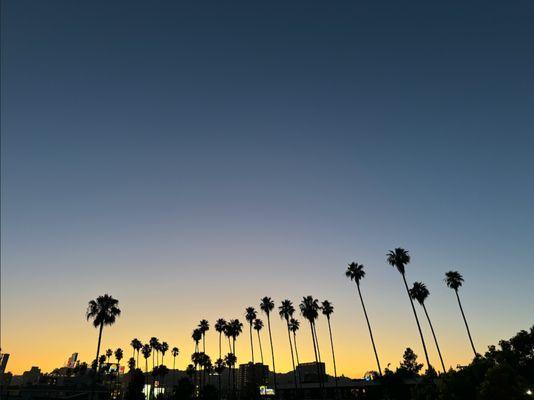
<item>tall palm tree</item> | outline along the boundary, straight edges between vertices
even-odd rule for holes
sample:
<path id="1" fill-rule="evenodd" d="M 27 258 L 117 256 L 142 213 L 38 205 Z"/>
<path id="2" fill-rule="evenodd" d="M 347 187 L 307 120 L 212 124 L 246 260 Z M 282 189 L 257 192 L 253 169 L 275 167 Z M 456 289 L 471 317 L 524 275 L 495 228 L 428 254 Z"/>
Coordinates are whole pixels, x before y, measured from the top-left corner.
<path id="1" fill-rule="evenodd" d="M 478 354 L 475 348 L 471 335 L 470 331 L 463 309 L 459 296 L 458 290 L 462 285 L 464 281 L 463 276 L 457 271 L 450 271 L 445 274 L 445 281 L 448 287 L 454 290 L 457 298 L 460 309 L 466 328 L 471 346 L 475 356 L 479 355 Z"/>
<path id="2" fill-rule="evenodd" d="M 252 362 L 254 365 L 254 352 L 253 341 L 253 337 L 252 333 L 253 323 L 257 316 L 257 313 L 254 307 L 247 307 L 246 309 L 245 318 L 246 320 L 249 324 L 249 330 L 251 349 L 251 356 Z"/>
<path id="3" fill-rule="evenodd" d="M 335 382 L 336 388 L 338 384 L 338 382 L 336 363 L 334 348 L 330 317 L 333 314 L 334 310 L 333 304 L 327 300 L 324 300 L 321 304 L 321 306 L 322 314 L 326 316 L 328 324 L 330 340 L 333 359 Z"/>
<path id="4" fill-rule="evenodd" d="M 274 303 L 270 297 L 264 296 L 260 301 L 260 309 L 265 313 L 267 317 L 267 321 L 269 336 L 271 351 L 272 361 L 275 392 L 276 394 L 277 390 L 277 386 L 276 371 L 275 363 L 274 348 L 272 338 L 271 326 L 270 321 L 270 314 L 274 307 Z"/>
<path id="5" fill-rule="evenodd" d="M 319 363 L 318 352 L 318 347 L 317 338 L 315 332 L 315 321 L 318 317 L 318 313 L 319 307 L 318 300 L 313 298 L 312 296 L 305 296 L 300 304 L 300 310 L 303 317 L 308 320 L 310 326 L 311 334 L 313 345 L 318 377 L 319 381 L 319 384 L 322 388 L 322 375 Z"/>
<path id="6" fill-rule="evenodd" d="M 435 333 L 428 313 L 426 308 L 425 301 L 428 297 L 430 293 L 425 284 L 421 282 L 415 282 L 409 292 L 411 297 L 415 300 L 421 305 L 423 309 L 427 319 L 434 339 L 437 350 L 444 373 L 447 371 L 445 367 L 440 349 L 437 338 Z"/>
<path id="7" fill-rule="evenodd" d="M 159 349 L 160 351 L 162 356 L 161 361 L 161 365 L 164 365 L 164 356 L 167 351 L 168 351 L 169 347 L 168 343 L 164 341 L 160 344 Z"/>
<path id="8" fill-rule="evenodd" d="M 215 325 L 215 329 L 217 333 L 218 331 L 219 337 L 219 359 L 221 359 L 222 355 L 222 343 L 221 345 L 222 339 L 222 335 L 224 331 L 226 324 L 226 320 L 222 318 L 220 318 L 216 321 Z"/>
<path id="9" fill-rule="evenodd" d="M 96 356 L 95 358 L 96 362 L 95 364 L 98 364 L 103 327 L 106 325 L 110 326 L 114 324 L 116 320 L 116 318 L 120 316 L 121 311 L 118 307 L 119 301 L 107 294 L 98 297 L 94 300 L 89 301 L 86 316 L 87 320 L 93 319 L 93 325 L 95 328 L 99 328 L 99 333 Z M 96 372 L 96 365 L 95 370 Z"/>
<path id="10" fill-rule="evenodd" d="M 131 341 L 131 345 L 133 349 L 133 357 L 135 357 L 135 353 L 137 352 L 137 356 L 136 363 L 137 365 L 139 361 L 139 352 L 143 346 L 143 345 L 139 339 L 135 338 Z"/>
<path id="11" fill-rule="evenodd" d="M 297 363 L 297 367 L 300 364 L 298 352 L 298 350 L 296 338 L 296 333 L 299 329 L 300 327 L 300 323 L 297 319 L 291 318 L 289 328 L 292 333 L 293 333 L 294 343 L 295 354 Z"/>
<path id="12" fill-rule="evenodd" d="M 156 364 L 155 361 L 155 355 L 158 350 L 159 346 L 159 341 L 157 337 L 151 337 L 151 339 L 149 341 L 149 345 L 151 346 L 152 350 L 152 354 L 153 370 Z"/>
<path id="13" fill-rule="evenodd" d="M 148 344 L 144 344 L 141 350 L 141 352 L 145 360 L 145 382 L 146 384 L 146 379 L 148 379 L 148 358 L 150 358 L 152 350 L 152 347 Z"/>
<path id="14" fill-rule="evenodd" d="M 229 325 L 231 329 L 231 335 L 233 346 L 232 352 L 235 356 L 236 354 L 236 342 L 237 338 L 242 332 L 243 324 L 238 320 L 240 319 L 234 319 L 229 321 Z"/>
<path id="15" fill-rule="evenodd" d="M 287 299 L 282 301 L 279 307 L 279 314 L 281 318 L 285 320 L 287 329 L 288 336 L 290 347 L 290 351 L 293 370 L 293 374 L 294 380 L 295 390 L 298 390 L 297 383 L 295 363 L 293 348 L 291 339 L 290 326 L 290 320 L 294 313 L 295 309 L 291 301 Z"/>
<path id="16" fill-rule="evenodd" d="M 255 319 L 254 321 L 253 328 L 256 330 L 258 338 L 260 352 L 261 362 L 262 366 L 264 364 L 264 360 L 263 355 L 261 338 L 260 333 L 263 327 L 263 321 L 260 319 Z"/>
<path id="17" fill-rule="evenodd" d="M 202 336 L 203 346 L 203 350 L 202 350 L 205 354 L 205 339 L 206 333 L 210 328 L 209 322 L 207 320 L 203 319 L 199 322 L 198 328 L 200 329 Z"/>
<path id="18" fill-rule="evenodd" d="M 410 302 L 420 336 L 423 347 L 428 368 L 431 368 L 425 341 L 413 301 L 410 295 L 405 275 L 405 269 L 406 265 L 410 262 L 411 258 L 408 251 L 402 248 L 395 248 L 394 250 L 390 250 L 387 254 L 387 262 L 392 266 L 397 268 L 402 277 Z"/>
<path id="19" fill-rule="evenodd" d="M 379 374 L 382 375 L 382 372 L 378 355 L 369 319 L 367 313 L 364 301 L 361 293 L 360 284 L 361 280 L 365 277 L 364 265 L 353 262 L 349 264 L 345 274 L 350 280 L 356 282 L 357 289 L 362 306 L 368 329 L 371 341 L 377 364 Z"/>
<path id="20" fill-rule="evenodd" d="M 228 322 L 224 327 L 223 331 L 228 340 L 229 351 L 231 354 L 232 350 L 231 342 L 232 332 L 232 328 Z"/>
<path id="21" fill-rule="evenodd" d="M 179 350 L 178 347 L 173 347 L 171 351 L 171 353 L 173 357 L 173 369 L 174 385 L 176 382 L 175 383 L 176 372 L 175 374 L 176 370 L 175 365 L 176 358 L 179 354 Z"/>

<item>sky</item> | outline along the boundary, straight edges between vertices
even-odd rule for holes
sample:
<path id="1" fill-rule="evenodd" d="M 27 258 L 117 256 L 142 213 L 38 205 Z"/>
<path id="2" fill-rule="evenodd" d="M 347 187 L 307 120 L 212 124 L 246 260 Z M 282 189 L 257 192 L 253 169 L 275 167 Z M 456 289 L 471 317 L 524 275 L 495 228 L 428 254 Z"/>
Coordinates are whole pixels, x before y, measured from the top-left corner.
<path id="1" fill-rule="evenodd" d="M 460 270 L 466 281 L 460 293 L 478 352 L 533 325 L 534 137 L 534 3 L 530 1 L 337 1 L 180 1 L 51 1 L 6 0 L 2 2 L 1 349 L 12 355 L 7 369 L 19 374 L 37 364 L 44 372 L 63 365 L 69 355 L 77 351 L 85 362 L 95 357 L 98 332 L 84 317 L 88 301 L 108 292 L 119 300 L 122 314 L 114 326 L 104 328 L 102 348 L 123 348 L 129 357 L 134 336 L 145 342 L 153 335 L 182 350 L 176 365 L 184 369 L 194 348 L 191 333 L 202 317 L 213 323 L 219 317 L 244 319 L 245 306 L 259 306 L 259 298 L 270 295 L 278 304 L 287 297 L 297 304 L 308 294 L 335 304 L 332 326 L 339 373 L 356 378 L 376 367 L 355 285 L 343 276 L 348 262 L 364 263 L 367 274 L 361 285 L 382 365 L 395 369 L 408 345 L 424 360 L 411 308 L 399 273 L 385 262 L 386 251 L 399 246 L 411 251 L 406 280 L 425 282 L 431 293 L 427 303 L 447 367 L 469 363 L 472 354 L 454 294 L 442 281 L 446 270 Z M 289 371 L 291 364 L 284 324 L 276 315 L 272 320 L 277 371 Z M 303 322 L 297 339 L 301 361 L 313 360 L 310 327 Z M 317 320 L 320 346 L 329 373 L 333 373 L 326 320 Z M 433 365 L 438 365 L 437 354 L 421 309 L 417 306 Z M 249 361 L 250 351 L 246 329 L 237 344 L 238 361 Z M 207 336 L 207 353 L 217 359 L 217 337 L 212 327 Z M 263 332 L 264 350 L 269 337 Z"/>

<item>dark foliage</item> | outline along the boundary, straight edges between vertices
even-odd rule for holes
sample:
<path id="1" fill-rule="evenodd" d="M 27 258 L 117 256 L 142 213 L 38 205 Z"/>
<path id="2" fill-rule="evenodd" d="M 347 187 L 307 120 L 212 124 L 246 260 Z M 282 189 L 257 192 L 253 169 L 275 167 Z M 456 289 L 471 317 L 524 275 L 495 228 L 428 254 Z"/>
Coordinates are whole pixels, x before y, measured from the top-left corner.
<path id="1" fill-rule="evenodd" d="M 143 391 L 145 380 L 143 372 L 139 369 L 134 369 L 130 371 L 130 379 L 124 398 L 126 400 L 144 400 L 145 398 Z"/>

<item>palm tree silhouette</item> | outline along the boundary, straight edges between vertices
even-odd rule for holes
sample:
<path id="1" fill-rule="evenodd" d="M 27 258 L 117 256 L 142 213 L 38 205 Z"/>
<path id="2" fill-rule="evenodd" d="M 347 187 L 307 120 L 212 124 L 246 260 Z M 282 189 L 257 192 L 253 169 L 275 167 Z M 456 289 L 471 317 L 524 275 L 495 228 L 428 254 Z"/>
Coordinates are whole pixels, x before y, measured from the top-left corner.
<path id="1" fill-rule="evenodd" d="M 215 329 L 217 333 L 218 331 L 219 337 L 219 359 L 221 359 L 222 355 L 222 343 L 221 345 L 222 338 L 222 334 L 224 331 L 226 324 L 226 320 L 222 318 L 220 318 L 216 321 L 215 325 Z"/>
<path id="2" fill-rule="evenodd" d="M 149 341 L 149 345 L 151 346 L 152 350 L 152 354 L 153 370 L 155 366 L 155 358 L 154 358 L 159 346 L 159 343 L 158 338 L 154 337 L 150 337 L 152 338 Z"/>
<path id="3" fill-rule="evenodd" d="M 231 341 L 232 333 L 232 327 L 231 327 L 228 322 L 224 327 L 223 331 L 228 340 L 229 350 L 230 354 L 232 351 Z"/>
<path id="4" fill-rule="evenodd" d="M 251 356 L 252 362 L 254 365 L 254 357 L 253 338 L 252 331 L 253 325 L 253 321 L 256 319 L 257 315 L 256 310 L 252 307 L 247 307 L 246 310 L 245 318 L 246 320 L 249 324 L 249 330 L 251 349 Z"/>
<path id="5" fill-rule="evenodd" d="M 141 350 L 141 352 L 145 360 L 145 383 L 148 381 L 146 381 L 148 378 L 148 357 L 149 359 L 152 351 L 152 350 L 151 346 L 148 344 L 144 344 Z"/>
<path id="6" fill-rule="evenodd" d="M 243 324 L 238 320 L 240 319 L 234 319 L 229 321 L 229 325 L 231 334 L 233 347 L 232 352 L 235 356 L 236 354 L 236 340 L 238 336 L 242 333 Z"/>
<path id="7" fill-rule="evenodd" d="M 318 348 L 317 337 L 315 333 L 315 321 L 318 317 L 318 313 L 319 307 L 318 300 L 313 298 L 312 296 L 305 296 L 300 304 L 300 310 L 303 317 L 309 321 L 310 325 L 311 334 L 313 345 L 316 365 L 317 367 L 317 371 L 319 382 L 319 384 L 322 388 L 322 377 L 321 370 L 319 365 Z"/>
<path id="8" fill-rule="evenodd" d="M 444 374 L 446 371 L 445 367 L 440 349 L 437 338 L 432 325 L 429 315 L 426 308 L 425 301 L 428 297 L 430 293 L 425 284 L 421 282 L 415 282 L 409 292 L 411 297 L 419 303 L 422 307 L 424 311 L 428 321 L 435 343 L 440 360 Z"/>
<path id="9" fill-rule="evenodd" d="M 287 299 L 281 302 L 281 306 L 279 308 L 279 314 L 281 318 L 285 320 L 287 329 L 288 336 L 290 347 L 291 358 L 293 370 L 294 383 L 296 392 L 298 390 L 297 383 L 295 363 L 293 348 L 291 339 L 290 326 L 290 320 L 294 313 L 295 309 L 291 301 Z"/>
<path id="10" fill-rule="evenodd" d="M 136 362 L 134 357 L 131 357 L 128 361 L 128 366 L 130 373 L 134 370 L 136 366 Z"/>
<path id="11" fill-rule="evenodd" d="M 113 351 L 111 349 L 107 349 L 105 353 L 106 357 L 106 360 L 109 364 L 111 360 L 110 359 L 113 354 Z"/>
<path id="12" fill-rule="evenodd" d="M 117 385 L 119 384 L 120 380 L 120 361 L 122 360 L 123 356 L 123 351 L 121 348 L 117 348 L 114 353 L 115 357 L 115 358 L 117 361 Z"/>
<path id="13" fill-rule="evenodd" d="M 411 296 L 410 295 L 405 275 L 405 266 L 409 263 L 411 259 L 408 251 L 402 248 L 396 248 L 387 253 L 387 262 L 392 266 L 397 268 L 401 275 L 407 292 L 414 315 L 422 343 L 428 368 L 431 367 L 426 346 L 421 328 L 414 304 Z"/>
<path id="14" fill-rule="evenodd" d="M 268 327 L 269 336 L 271 351 L 272 358 L 273 374 L 274 379 L 275 393 L 277 392 L 277 387 L 276 370 L 275 365 L 274 348 L 272 338 L 271 326 L 270 321 L 270 314 L 274 307 L 274 303 L 270 297 L 264 296 L 260 301 L 260 309 L 266 314 Z"/>
<path id="15" fill-rule="evenodd" d="M 297 368 L 300 363 L 296 338 L 296 332 L 300 329 L 300 325 L 299 321 L 293 318 L 290 319 L 289 328 L 292 333 L 293 333 L 294 347 L 297 364 Z M 301 382 L 300 375 L 300 373 L 296 371 L 298 375 L 298 381 Z"/>
<path id="16" fill-rule="evenodd" d="M 328 324 L 330 340 L 333 359 L 334 372 L 335 382 L 336 388 L 338 384 L 338 382 L 336 363 L 335 354 L 334 349 L 332 331 L 331 328 L 331 323 L 330 318 L 334 311 L 334 308 L 332 303 L 327 300 L 324 300 L 321 304 L 321 306 L 322 314 L 326 316 Z"/>
<path id="17" fill-rule="evenodd" d="M 159 349 L 162 355 L 161 364 L 162 366 L 164 363 L 164 356 L 167 351 L 168 351 L 169 347 L 168 343 L 164 341 L 160 344 Z"/>
<path id="18" fill-rule="evenodd" d="M 459 296 L 458 290 L 462 285 L 464 281 L 463 276 L 457 271 L 450 271 L 445 274 L 445 281 L 448 287 L 454 290 L 455 292 L 460 309 L 466 328 L 471 346 L 475 356 L 475 358 L 478 354 L 475 348 L 470 331 L 463 309 Z"/>
<path id="19" fill-rule="evenodd" d="M 141 349 L 143 345 L 137 338 L 134 338 L 131 342 L 130 346 L 131 345 L 133 349 L 133 357 L 135 357 L 135 353 L 137 352 L 137 357 L 136 364 L 138 364 L 139 358 L 139 352 Z"/>
<path id="20" fill-rule="evenodd" d="M 199 328 L 202 335 L 203 346 L 203 350 L 201 351 L 205 352 L 205 336 L 207 331 L 209 330 L 210 326 L 208 321 L 204 319 L 202 319 L 199 323 L 198 328 Z"/>
<path id="21" fill-rule="evenodd" d="M 97 297 L 97 299 L 89 301 L 88 308 L 86 312 L 86 316 L 87 320 L 93 319 L 93 325 L 95 328 L 99 328 L 99 333 L 96 356 L 95 359 L 98 364 L 102 334 L 104 325 L 112 326 L 116 320 L 116 318 L 120 316 L 121 311 L 118 307 L 119 301 L 107 294 Z M 96 365 L 95 370 L 96 372 Z"/>
<path id="22" fill-rule="evenodd" d="M 349 264 L 345 274 L 350 280 L 356 282 L 357 289 L 362 306 L 364 314 L 367 324 L 371 341 L 377 364 L 379 373 L 381 376 L 382 374 L 380 363 L 377 351 L 375 344 L 371 327 L 369 319 L 367 313 L 365 305 L 361 292 L 360 286 L 360 282 L 365 276 L 364 265 L 353 262 Z"/>
<path id="23" fill-rule="evenodd" d="M 173 347 L 171 351 L 171 353 L 173 357 L 173 376 L 176 377 L 175 370 L 176 372 L 175 364 L 176 358 L 179 354 L 179 350 L 177 347 Z M 174 378 L 174 384 L 176 383 L 175 380 L 177 378 Z"/>
<path id="24" fill-rule="evenodd" d="M 235 365 L 237 361 L 237 356 L 236 358 L 235 354 L 230 352 L 225 357 L 224 361 L 227 366 L 228 366 L 229 370 L 228 379 L 229 383 L 228 385 L 230 388 L 230 380 L 232 375 L 235 376 Z M 235 398 L 235 379 L 232 378 L 232 394 L 233 392 L 232 398 Z"/>
<path id="25" fill-rule="evenodd" d="M 199 352 L 199 343 L 202 338 L 202 334 L 200 329 L 197 328 L 193 330 L 192 337 L 195 343 L 195 352 Z"/>
<path id="26" fill-rule="evenodd" d="M 261 338 L 260 333 L 263 327 L 263 321 L 260 319 L 255 319 L 254 322 L 253 327 L 257 332 L 258 339 L 260 352 L 261 362 L 261 364 L 264 364 L 264 360 L 263 355 Z"/>

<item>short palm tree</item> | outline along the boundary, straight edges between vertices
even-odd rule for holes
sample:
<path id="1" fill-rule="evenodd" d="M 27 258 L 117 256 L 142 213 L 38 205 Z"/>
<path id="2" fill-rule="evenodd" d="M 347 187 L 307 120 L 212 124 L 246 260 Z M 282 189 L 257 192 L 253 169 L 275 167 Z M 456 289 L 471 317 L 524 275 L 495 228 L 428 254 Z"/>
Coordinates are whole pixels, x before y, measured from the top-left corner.
<path id="1" fill-rule="evenodd" d="M 255 319 L 253 324 L 253 328 L 256 330 L 258 338 L 260 353 L 261 360 L 261 364 L 264 364 L 264 360 L 263 355 L 261 338 L 260 333 L 264 325 L 263 326 L 263 321 L 260 319 Z"/>
<path id="2" fill-rule="evenodd" d="M 122 360 L 123 356 L 123 351 L 121 348 L 117 348 L 114 353 L 118 368 L 117 369 L 117 384 L 119 383 L 120 379 L 120 361 Z"/>
<path id="3" fill-rule="evenodd" d="M 178 347 L 173 347 L 171 351 L 171 353 L 173 357 L 173 376 L 175 376 L 176 367 L 175 366 L 176 358 L 179 354 L 179 350 Z"/>
<path id="4" fill-rule="evenodd" d="M 274 348 L 272 338 L 271 326 L 270 321 L 270 314 L 274 308 L 274 303 L 270 297 L 264 296 L 260 301 L 260 309 L 265 313 L 267 317 L 267 321 L 269 336 L 271 351 L 273 371 L 274 382 L 275 390 L 275 394 L 277 391 L 277 387 L 276 370 L 275 363 Z"/>
<path id="5" fill-rule="evenodd" d="M 145 360 L 145 374 L 147 378 L 148 376 L 148 358 L 150 358 L 152 350 L 152 347 L 148 344 L 144 344 L 141 350 L 141 354 L 142 354 Z"/>
<path id="6" fill-rule="evenodd" d="M 149 341 L 149 345 L 151 346 L 152 350 L 152 354 L 153 370 L 156 364 L 155 361 L 155 355 L 158 350 L 159 346 L 159 341 L 157 337 L 151 337 L 151 339 Z"/>
<path id="7" fill-rule="evenodd" d="M 128 361 L 128 367 L 130 372 L 134 372 L 132 371 L 135 370 L 136 366 L 136 362 L 134 357 L 131 357 Z"/>
<path id="8" fill-rule="evenodd" d="M 368 329 L 371 341 L 377 364 L 379 374 L 382 375 L 382 373 L 379 359 L 370 323 L 367 313 L 364 301 L 361 293 L 360 284 L 361 280 L 365 277 L 364 265 L 353 262 L 349 264 L 345 274 L 350 280 L 356 282 L 357 289 L 362 306 Z"/>
<path id="9" fill-rule="evenodd" d="M 233 393 L 232 398 L 235 398 L 235 381 L 234 376 L 235 378 L 235 366 L 237 362 L 237 358 L 234 354 L 230 352 L 225 356 L 224 361 L 228 368 L 229 368 L 229 372 L 228 376 L 229 384 L 228 386 L 230 387 L 230 380 L 232 376 L 232 391 Z"/>
<path id="10" fill-rule="evenodd" d="M 199 322 L 198 328 L 200 329 L 202 336 L 203 346 L 203 350 L 201 351 L 205 352 L 205 339 L 206 333 L 210 328 L 209 322 L 207 320 L 203 319 Z"/>
<path id="11" fill-rule="evenodd" d="M 218 331 L 219 337 L 219 359 L 221 359 L 222 355 L 222 335 L 224 331 L 226 324 L 226 320 L 222 318 L 220 318 L 216 321 L 215 325 L 215 329 L 217 333 Z"/>
<path id="12" fill-rule="evenodd" d="M 410 295 L 405 275 L 405 269 L 406 265 L 410 262 L 411 258 L 408 251 L 402 248 L 396 248 L 387 253 L 387 262 L 398 270 L 402 277 L 410 302 L 420 336 L 423 347 L 428 368 L 432 367 L 431 366 L 429 359 L 427 350 L 426 345 L 419 321 L 413 301 Z"/>
<path id="13" fill-rule="evenodd" d="M 137 365 L 139 361 L 139 352 L 143 346 L 143 344 L 136 338 L 134 338 L 131 342 L 130 346 L 131 345 L 133 349 L 133 357 L 135 357 L 135 353 L 137 352 L 137 356 L 136 363 Z"/>
<path id="14" fill-rule="evenodd" d="M 224 327 L 224 329 L 223 331 L 228 340 L 229 350 L 230 354 L 232 351 L 231 341 L 232 333 L 232 327 L 231 327 L 228 322 Z"/>
<path id="15" fill-rule="evenodd" d="M 194 329 L 192 334 L 192 338 L 195 343 L 195 352 L 199 352 L 199 345 L 200 341 L 202 338 L 202 334 L 200 329 L 196 328 L 197 329 Z"/>
<path id="16" fill-rule="evenodd" d="M 333 304 L 327 300 L 324 300 L 321 305 L 322 314 L 326 316 L 328 324 L 331 347 L 333 359 L 334 373 L 336 388 L 338 384 L 337 371 L 336 362 L 334 349 L 332 331 L 331 326 L 331 322 L 330 318 L 334 311 Z"/>
<path id="17" fill-rule="evenodd" d="M 473 351 L 476 357 L 478 355 L 473 342 L 470 331 L 463 309 L 459 296 L 458 290 L 462 285 L 464 281 L 463 276 L 457 271 L 450 271 L 445 274 L 445 281 L 448 287 L 454 290 L 455 292 L 460 309 L 466 328 L 468 335 L 469 340 Z"/>
<path id="18" fill-rule="evenodd" d="M 428 313 L 426 308 L 425 301 L 428 297 L 430 293 L 425 284 L 421 282 L 415 282 L 409 292 L 411 297 L 419 303 L 422 307 L 424 311 L 428 321 L 435 343 L 440 360 L 444 374 L 446 370 L 443 360 L 438 341 L 432 324 Z"/>
<path id="19" fill-rule="evenodd" d="M 106 325 L 110 326 L 114 324 L 116 320 L 116 318 L 120 316 L 121 311 L 118 307 L 119 301 L 107 294 L 97 297 L 97 299 L 90 301 L 86 313 L 87 320 L 93 319 L 93 325 L 95 328 L 99 328 L 99 333 L 96 356 L 95 359 L 95 372 L 96 370 L 96 364 L 98 364 L 103 327 Z"/>
<path id="20" fill-rule="evenodd" d="M 249 330 L 251 349 L 251 356 L 252 362 L 254 365 L 254 355 L 253 338 L 252 331 L 253 327 L 253 323 L 257 316 L 257 313 L 254 307 L 247 307 L 246 309 L 245 318 L 246 320 L 249 324 Z"/>
<path id="21" fill-rule="evenodd" d="M 293 370 L 293 374 L 294 380 L 295 390 L 298 390 L 297 383 L 295 363 L 293 347 L 291 339 L 290 326 L 290 320 L 294 313 L 295 309 L 291 301 L 287 299 L 281 302 L 281 306 L 279 306 L 279 314 L 281 318 L 285 320 L 287 329 L 289 343 L 290 345 L 290 351 Z"/>
<path id="22" fill-rule="evenodd" d="M 167 351 L 168 351 L 169 347 L 168 343 L 164 341 L 160 344 L 159 348 L 159 352 L 160 350 L 162 356 L 161 361 L 161 365 L 164 365 L 164 356 Z"/>
<path id="23" fill-rule="evenodd" d="M 113 351 L 111 349 L 107 349 L 105 353 L 106 357 L 106 360 L 109 364 L 111 361 L 111 356 L 113 355 Z"/>

